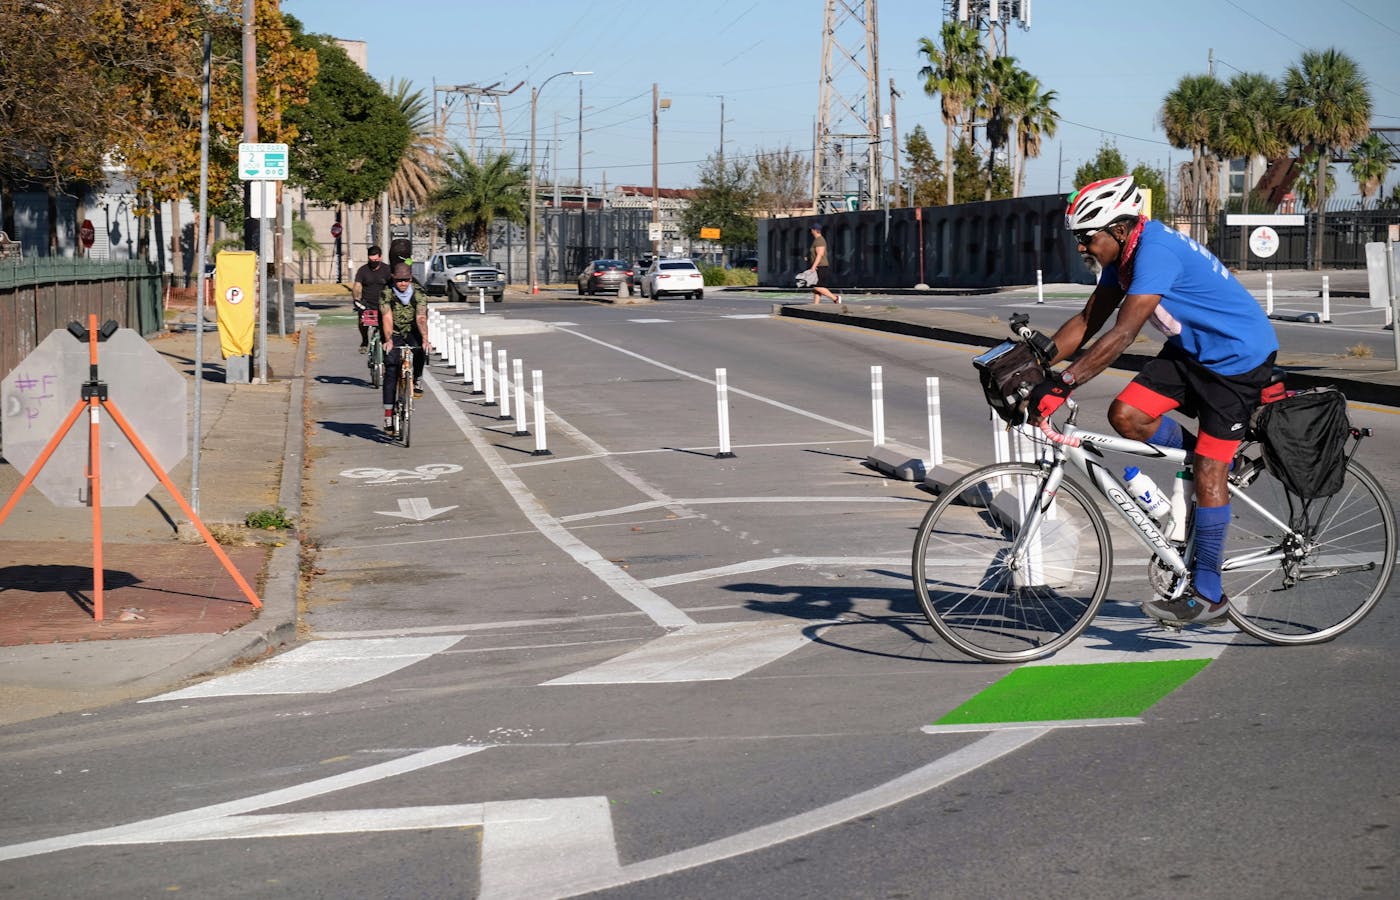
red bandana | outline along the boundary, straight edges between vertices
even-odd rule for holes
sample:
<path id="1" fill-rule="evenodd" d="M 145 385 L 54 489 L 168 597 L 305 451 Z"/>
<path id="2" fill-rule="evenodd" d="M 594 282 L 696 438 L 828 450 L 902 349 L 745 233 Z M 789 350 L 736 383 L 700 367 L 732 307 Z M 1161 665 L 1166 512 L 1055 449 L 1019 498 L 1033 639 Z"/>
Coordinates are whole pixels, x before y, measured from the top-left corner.
<path id="1" fill-rule="evenodd" d="M 1123 245 L 1118 262 L 1118 274 L 1120 287 L 1126 292 L 1130 286 L 1133 267 L 1133 262 L 1132 258 L 1147 220 L 1147 216 L 1139 216 L 1136 224 Z"/>

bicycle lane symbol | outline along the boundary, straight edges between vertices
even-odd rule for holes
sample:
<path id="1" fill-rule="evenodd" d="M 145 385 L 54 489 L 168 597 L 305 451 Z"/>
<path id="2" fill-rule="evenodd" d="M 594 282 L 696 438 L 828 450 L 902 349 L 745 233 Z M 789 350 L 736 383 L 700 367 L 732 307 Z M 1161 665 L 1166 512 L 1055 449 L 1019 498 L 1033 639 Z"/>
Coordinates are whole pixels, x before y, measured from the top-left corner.
<path id="1" fill-rule="evenodd" d="M 422 482 L 435 481 L 441 476 L 461 471 L 462 466 L 454 464 L 439 463 L 421 465 L 413 469 L 387 469 L 375 467 L 358 467 L 345 470 L 339 473 L 341 477 L 364 480 L 368 484 L 387 484 L 401 482 Z"/>

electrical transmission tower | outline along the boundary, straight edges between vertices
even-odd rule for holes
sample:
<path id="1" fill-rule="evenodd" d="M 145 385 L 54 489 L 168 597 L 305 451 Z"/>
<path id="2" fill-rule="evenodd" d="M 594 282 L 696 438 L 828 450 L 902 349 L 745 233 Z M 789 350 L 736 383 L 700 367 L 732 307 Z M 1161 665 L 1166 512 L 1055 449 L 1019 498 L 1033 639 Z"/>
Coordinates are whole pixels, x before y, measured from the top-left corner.
<path id="1" fill-rule="evenodd" d="M 499 89 L 500 81 L 484 87 L 473 84 L 446 86 L 435 86 L 434 93 L 461 94 L 465 99 L 464 109 L 468 131 L 468 147 L 478 162 L 482 161 L 485 152 L 486 138 L 484 133 L 478 143 L 478 130 L 483 129 L 482 112 L 494 110 L 502 154 L 507 153 L 501 98 L 511 95 L 523 85 L 523 81 L 508 90 Z M 442 118 L 437 120 L 438 106 L 434 108 L 438 136 L 442 139 L 450 116 L 451 106 L 450 98 L 441 106 Z"/>
<path id="2" fill-rule="evenodd" d="M 877 0 L 825 0 L 819 109 L 816 126 L 813 166 L 813 196 L 818 213 L 879 207 L 883 193 L 883 178 L 878 49 Z"/>
<path id="3" fill-rule="evenodd" d="M 987 36 L 984 43 L 990 57 L 1005 56 L 1008 52 L 1007 37 L 1008 25 L 1014 21 L 1022 30 L 1029 30 L 1031 22 L 1031 0 L 944 0 L 945 20 L 964 22 Z"/>

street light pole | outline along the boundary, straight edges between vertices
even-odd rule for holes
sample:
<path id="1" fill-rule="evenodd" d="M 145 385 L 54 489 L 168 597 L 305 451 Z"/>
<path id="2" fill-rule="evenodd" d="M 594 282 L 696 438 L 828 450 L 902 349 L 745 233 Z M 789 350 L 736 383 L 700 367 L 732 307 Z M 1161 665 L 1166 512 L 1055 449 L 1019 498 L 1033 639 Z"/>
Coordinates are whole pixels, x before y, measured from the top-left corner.
<path id="1" fill-rule="evenodd" d="M 538 284 L 536 266 L 536 200 L 537 190 L 536 167 L 536 138 L 537 104 L 539 93 L 553 79 L 564 75 L 575 76 L 592 75 L 592 71 L 565 71 L 556 73 L 545 79 L 538 87 L 532 88 L 531 99 L 530 168 L 530 187 L 529 196 L 527 257 L 528 283 L 532 294 L 538 294 Z"/>

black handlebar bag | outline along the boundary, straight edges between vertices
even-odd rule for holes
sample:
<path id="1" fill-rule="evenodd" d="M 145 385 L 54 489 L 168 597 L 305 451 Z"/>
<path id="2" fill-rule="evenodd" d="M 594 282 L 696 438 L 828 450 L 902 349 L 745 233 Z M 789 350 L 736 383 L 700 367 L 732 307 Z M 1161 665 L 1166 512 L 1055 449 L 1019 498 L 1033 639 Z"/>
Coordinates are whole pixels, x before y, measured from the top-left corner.
<path id="1" fill-rule="evenodd" d="M 987 402 L 1003 420 L 1012 425 L 1020 425 L 1026 421 L 1025 401 L 1032 389 L 1046 378 L 1044 369 L 1027 343 L 1007 340 L 973 359 Z"/>

